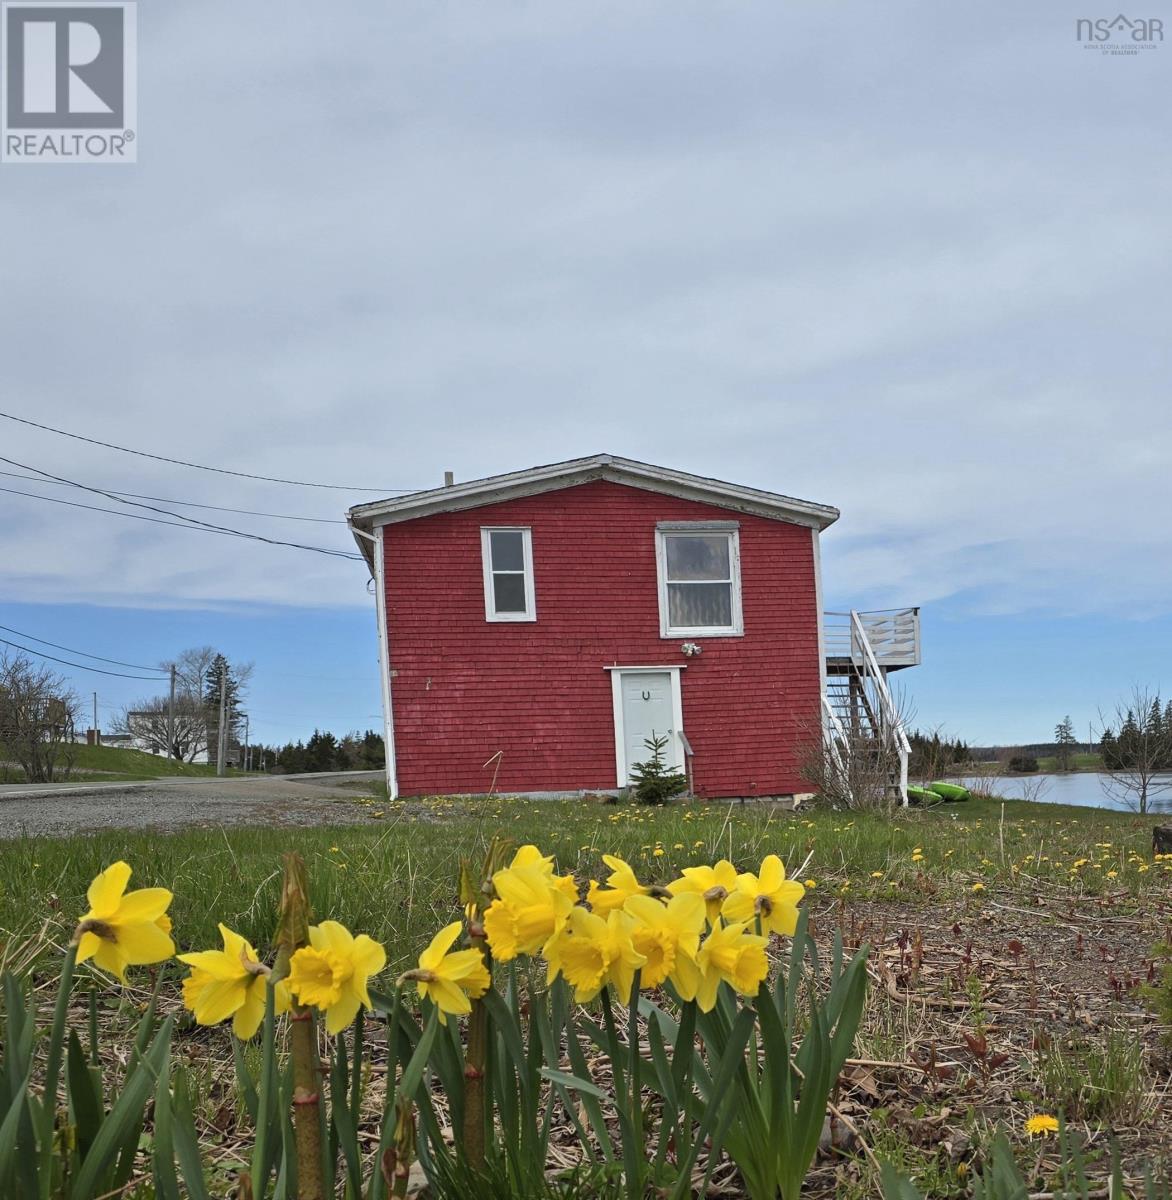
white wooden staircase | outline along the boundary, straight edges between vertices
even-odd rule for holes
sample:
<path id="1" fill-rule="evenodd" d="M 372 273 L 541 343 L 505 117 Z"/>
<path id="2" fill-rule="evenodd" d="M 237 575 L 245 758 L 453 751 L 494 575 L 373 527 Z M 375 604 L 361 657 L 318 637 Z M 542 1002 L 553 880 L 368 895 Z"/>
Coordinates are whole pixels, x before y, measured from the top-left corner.
<path id="1" fill-rule="evenodd" d="M 828 612 L 823 615 L 826 662 L 826 692 L 823 699 L 826 744 L 836 765 L 845 768 L 851 756 L 864 755 L 882 776 L 890 797 L 906 807 L 910 746 L 902 718 L 888 685 L 888 673 L 920 663 L 920 633 L 919 608 L 870 612 Z"/>

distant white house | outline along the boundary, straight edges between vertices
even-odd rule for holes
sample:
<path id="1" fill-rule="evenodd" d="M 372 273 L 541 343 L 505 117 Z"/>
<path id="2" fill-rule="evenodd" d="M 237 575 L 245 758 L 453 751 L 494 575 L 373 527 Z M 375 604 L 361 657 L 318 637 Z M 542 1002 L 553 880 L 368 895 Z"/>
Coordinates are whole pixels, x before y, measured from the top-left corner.
<path id="1" fill-rule="evenodd" d="M 127 731 L 114 733 L 99 732 L 98 739 L 103 746 L 136 750 L 159 757 L 166 757 L 165 738 L 160 738 L 160 717 L 158 713 L 146 711 L 128 711 L 126 715 Z M 195 752 L 193 757 L 183 759 L 198 764 L 207 764 L 210 760 L 207 748 Z M 237 758 L 237 744 L 233 741 L 228 745 L 227 760 L 229 765 L 233 765 Z M 94 740 L 93 730 L 87 730 L 84 740 L 92 744 Z M 213 740 L 209 737 L 208 744 Z"/>

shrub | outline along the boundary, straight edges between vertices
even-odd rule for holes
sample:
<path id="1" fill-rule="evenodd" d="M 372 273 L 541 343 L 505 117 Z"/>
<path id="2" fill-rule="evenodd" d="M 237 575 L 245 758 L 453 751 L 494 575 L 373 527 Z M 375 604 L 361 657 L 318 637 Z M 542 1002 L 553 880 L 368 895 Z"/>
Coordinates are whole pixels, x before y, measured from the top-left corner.
<path id="1" fill-rule="evenodd" d="M 684 774 L 670 770 L 663 759 L 668 740 L 664 735 L 646 739 L 644 744 L 653 753 L 651 758 L 632 767 L 631 774 L 634 782 L 633 793 L 637 802 L 649 804 L 664 804 L 687 789 L 687 778 Z"/>
<path id="2" fill-rule="evenodd" d="M 1038 760 L 1031 755 L 1014 755 L 1008 762 L 1008 768 L 1011 772 L 1020 773 L 1028 773 L 1037 772 L 1039 768 Z"/>

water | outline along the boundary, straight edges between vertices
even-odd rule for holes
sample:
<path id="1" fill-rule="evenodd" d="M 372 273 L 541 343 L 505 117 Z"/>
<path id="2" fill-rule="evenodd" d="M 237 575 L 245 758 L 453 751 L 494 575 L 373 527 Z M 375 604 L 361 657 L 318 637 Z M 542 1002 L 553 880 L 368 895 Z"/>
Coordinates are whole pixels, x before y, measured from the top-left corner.
<path id="1" fill-rule="evenodd" d="M 1018 776 L 1008 775 L 978 779 L 968 778 L 955 780 L 965 785 L 1000 795 L 1007 799 L 1027 799 L 1050 803 L 1128 811 L 1135 811 L 1134 803 L 1129 805 L 1112 793 L 1110 775 L 1088 772 Z M 1168 789 L 1158 794 L 1149 794 L 1149 813 L 1172 814 L 1172 772 L 1156 777 Z M 1117 783 L 1112 790 L 1119 792 Z"/>

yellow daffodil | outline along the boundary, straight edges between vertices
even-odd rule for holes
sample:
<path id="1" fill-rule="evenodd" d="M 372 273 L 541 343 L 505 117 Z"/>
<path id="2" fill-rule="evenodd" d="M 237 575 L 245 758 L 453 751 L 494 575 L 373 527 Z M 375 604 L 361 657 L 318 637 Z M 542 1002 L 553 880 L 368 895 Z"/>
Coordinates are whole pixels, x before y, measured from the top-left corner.
<path id="1" fill-rule="evenodd" d="M 676 973 L 677 988 L 684 1000 L 695 999 L 703 1012 L 712 1011 L 721 981 L 727 982 L 739 993 L 748 997 L 755 996 L 768 971 L 768 961 L 765 953 L 766 937 L 748 933 L 745 924 L 735 922 L 727 924 L 718 923 L 700 946 L 696 959 L 694 973 L 682 959 Z"/>
<path id="2" fill-rule="evenodd" d="M 300 1004 L 317 1008 L 325 1012 L 327 1029 L 330 1034 L 338 1034 L 352 1022 L 360 1005 L 372 1008 L 367 986 L 369 977 L 381 971 L 386 963 L 385 949 L 363 933 L 355 937 L 338 922 L 325 921 L 309 929 L 310 946 L 301 948 L 291 957 L 288 987 Z"/>
<path id="3" fill-rule="evenodd" d="M 1031 1137 L 1042 1136 L 1047 1136 L 1058 1131 L 1059 1123 L 1055 1116 L 1043 1114 L 1035 1114 L 1027 1119 L 1024 1124 L 1025 1133 Z"/>
<path id="4" fill-rule="evenodd" d="M 269 969 L 260 963 L 256 951 L 243 937 L 219 924 L 224 949 L 190 953 L 177 956 L 179 960 L 193 969 L 183 983 L 183 1002 L 200 1025 L 216 1025 L 232 1016 L 234 1034 L 243 1041 L 254 1036 L 264 1016 Z M 290 1005 L 289 988 L 281 981 L 274 989 L 275 1012 L 286 1012 Z"/>
<path id="5" fill-rule="evenodd" d="M 492 983 L 481 950 L 477 948 L 448 952 L 462 930 L 462 922 L 456 921 L 441 930 L 419 957 L 417 972 L 411 973 L 417 981 L 417 989 L 420 996 L 430 998 L 438 1008 L 440 1023 L 446 1023 L 446 1014 L 462 1015 L 471 1011 L 470 999 L 479 999 Z"/>
<path id="6" fill-rule="evenodd" d="M 78 947 L 76 960 L 80 963 L 92 958 L 96 965 L 125 982 L 125 968 L 130 965 L 145 965 L 168 960 L 174 953 L 175 947 L 170 935 L 171 923 L 166 911 L 172 900 L 172 892 L 162 888 L 141 889 L 127 894 L 125 890 L 133 870 L 124 862 L 119 860 L 93 879 L 87 892 L 89 910 L 81 919 L 74 936 Z"/>
<path id="7" fill-rule="evenodd" d="M 623 911 L 633 918 L 631 933 L 634 948 L 646 960 L 641 969 L 641 985 L 648 988 L 657 987 L 675 973 L 677 961 L 684 956 L 694 961 L 705 922 L 705 908 L 702 898 L 696 893 L 684 893 L 673 897 L 665 904 L 649 896 L 637 895 L 628 898 Z"/>
<path id="8" fill-rule="evenodd" d="M 649 892 L 648 888 L 639 883 L 632 868 L 622 859 L 616 856 L 603 854 L 603 861 L 612 870 L 605 883 L 609 886 L 604 888 L 595 880 L 590 881 L 587 900 L 591 907 L 596 913 L 603 914 L 622 908 L 628 898 L 635 895 L 643 895 Z"/>
<path id="9" fill-rule="evenodd" d="M 736 869 L 729 861 L 721 859 L 714 866 L 702 865 L 684 868 L 681 877 L 668 885 L 668 891 L 674 895 L 690 892 L 700 894 L 705 900 L 709 924 L 715 924 L 725 899 L 736 889 L 737 877 Z"/>
<path id="10" fill-rule="evenodd" d="M 631 993 L 635 970 L 643 966 L 646 959 L 636 951 L 632 938 L 634 919 L 621 910 L 613 910 L 605 918 L 576 905 L 571 912 L 565 926 L 546 947 L 548 966 L 547 981 L 551 983 L 560 972 L 574 989 L 576 1003 L 588 1003 L 608 984 L 612 984 L 621 1000 L 626 1001 Z"/>
<path id="11" fill-rule="evenodd" d="M 722 912 L 728 920 L 752 925 L 756 917 L 760 916 L 762 932 L 773 932 L 793 936 L 798 918 L 797 906 L 806 891 L 801 882 L 786 879 L 785 869 L 779 857 L 771 854 L 763 860 L 759 875 L 744 873 L 738 876 L 735 889 L 724 902 Z"/>
<path id="12" fill-rule="evenodd" d="M 578 898 L 577 884 L 572 874 L 559 877 L 555 872 L 553 855 L 543 855 L 536 845 L 527 844 L 520 847 L 515 854 L 510 864 L 510 869 L 521 867 L 537 867 L 554 887 L 564 892 L 575 903 Z"/>
<path id="13" fill-rule="evenodd" d="M 539 864 L 501 869 L 492 876 L 497 897 L 484 913 L 484 925 L 486 936 L 493 955 L 498 961 L 506 962 L 522 954 L 536 954 L 562 928 L 573 906 L 573 900 Z"/>

